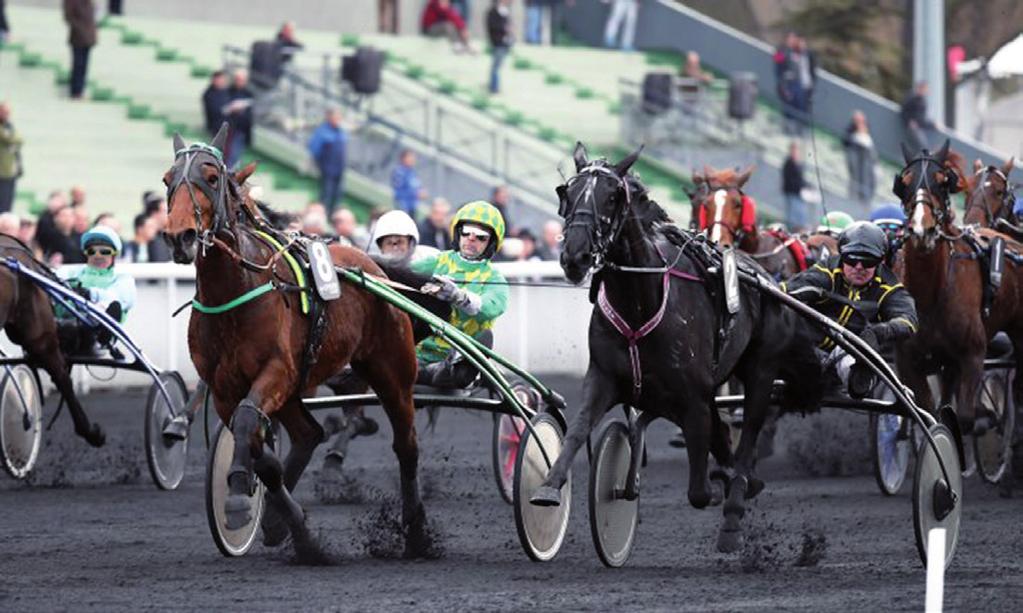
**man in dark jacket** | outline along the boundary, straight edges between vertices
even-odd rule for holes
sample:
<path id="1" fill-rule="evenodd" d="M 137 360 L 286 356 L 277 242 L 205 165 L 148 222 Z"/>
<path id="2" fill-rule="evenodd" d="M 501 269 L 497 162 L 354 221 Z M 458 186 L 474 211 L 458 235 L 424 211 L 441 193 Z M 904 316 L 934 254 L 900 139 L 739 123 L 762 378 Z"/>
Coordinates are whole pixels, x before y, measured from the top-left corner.
<path id="1" fill-rule="evenodd" d="M 807 225 L 807 207 L 802 197 L 801 192 L 806 186 L 803 174 L 803 167 L 798 143 L 794 141 L 790 144 L 790 150 L 783 166 L 782 189 L 786 202 L 786 216 L 785 223 L 791 233 L 799 232 L 805 230 Z"/>
<path id="2" fill-rule="evenodd" d="M 327 112 L 325 121 L 314 131 L 307 145 L 308 149 L 320 172 L 321 177 L 319 201 L 328 209 L 328 215 L 333 213 L 336 206 L 343 198 L 343 177 L 346 165 L 347 134 L 341 126 L 342 117 L 340 109 L 332 109 Z"/>
<path id="3" fill-rule="evenodd" d="M 228 87 L 227 74 L 223 71 L 218 70 L 213 73 L 209 85 L 203 93 L 202 100 L 205 119 L 205 127 L 210 137 L 214 137 L 222 124 L 226 119 L 225 108 L 231 101 L 231 96 Z"/>
<path id="4" fill-rule="evenodd" d="M 505 58 L 510 51 L 513 40 L 510 19 L 510 0 L 495 0 L 494 4 L 487 16 L 487 30 L 492 52 L 492 61 L 489 84 L 490 93 L 499 93 L 499 69 Z"/>
<path id="5" fill-rule="evenodd" d="M 288 21 L 283 24 L 278 32 L 275 42 L 282 63 L 289 62 L 294 54 L 304 48 L 304 45 L 297 40 L 295 33 L 295 22 Z"/>
<path id="6" fill-rule="evenodd" d="M 97 30 L 95 20 L 95 9 L 92 0 L 63 0 L 64 16 L 69 28 L 69 44 L 72 50 L 72 67 L 70 77 L 70 95 L 72 99 L 80 99 L 85 88 L 89 53 L 97 41 Z"/>
<path id="7" fill-rule="evenodd" d="M 930 88 L 926 81 L 916 83 L 914 89 L 904 101 L 901 108 L 900 114 L 905 127 L 907 138 L 914 152 L 929 148 L 927 132 L 935 129 L 935 123 L 928 117 L 926 97 Z"/>
<path id="8" fill-rule="evenodd" d="M 148 244 L 148 262 L 171 262 L 171 254 L 169 246 L 162 236 L 167 224 L 168 214 L 166 199 L 159 192 L 151 191 L 145 191 L 142 196 L 143 204 L 143 212 L 145 216 L 153 221 L 155 232 L 155 238 Z"/>
<path id="9" fill-rule="evenodd" d="M 417 226 L 420 234 L 419 245 L 438 249 L 442 251 L 450 249 L 451 245 L 449 225 L 450 205 L 446 199 L 437 197 L 433 200 L 428 217 L 424 218 Z"/>
<path id="10" fill-rule="evenodd" d="M 230 137 L 228 143 L 228 150 L 225 156 L 227 168 L 234 169 L 240 161 L 245 151 L 252 142 L 252 133 L 253 121 L 252 106 L 254 99 L 253 93 L 248 88 L 248 71 L 244 69 L 239 69 L 234 73 L 232 84 L 228 91 L 230 100 L 227 106 L 227 120 L 230 126 Z"/>
<path id="11" fill-rule="evenodd" d="M 917 332 L 918 322 L 913 298 L 883 261 L 888 249 L 888 240 L 883 230 L 871 222 L 856 222 L 844 230 L 839 237 L 838 254 L 782 283 L 783 290 L 809 305 L 858 336 L 877 351 Z M 820 327 L 816 327 L 820 353 L 826 367 L 832 368 L 848 389 L 851 396 L 861 398 L 869 392 L 873 384 L 872 372 L 866 366 L 858 364 L 829 338 Z"/>

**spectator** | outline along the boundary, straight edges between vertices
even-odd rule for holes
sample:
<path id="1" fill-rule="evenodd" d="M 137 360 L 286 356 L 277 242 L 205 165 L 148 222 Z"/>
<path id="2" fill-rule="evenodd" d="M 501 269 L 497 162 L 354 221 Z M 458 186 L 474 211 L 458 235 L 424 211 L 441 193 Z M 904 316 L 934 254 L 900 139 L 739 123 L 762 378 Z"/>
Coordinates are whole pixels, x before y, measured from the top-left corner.
<path id="1" fill-rule="evenodd" d="M 123 15 L 123 4 L 122 0 L 108 0 L 108 15 Z"/>
<path id="2" fill-rule="evenodd" d="M 806 204 L 802 197 L 802 191 L 806 186 L 803 173 L 803 164 L 800 158 L 799 144 L 793 140 L 790 144 L 789 155 L 786 159 L 783 168 L 783 182 L 782 189 L 786 202 L 786 224 L 790 232 L 797 233 L 805 230 L 807 226 L 807 217 Z"/>
<path id="3" fill-rule="evenodd" d="M 868 205 L 872 199 L 875 189 L 875 165 L 877 157 L 876 151 L 865 116 L 861 111 L 855 110 L 853 114 L 843 140 L 849 177 L 849 198 Z"/>
<path id="4" fill-rule="evenodd" d="M 466 24 L 471 23 L 471 0 L 451 0 L 452 9 L 456 10 Z"/>
<path id="5" fill-rule="evenodd" d="M 508 210 L 511 198 L 509 190 L 507 186 L 502 185 L 494 188 L 491 194 L 490 203 L 498 209 L 504 220 L 505 226 L 511 232 L 514 228 L 509 215 Z"/>
<path id="6" fill-rule="evenodd" d="M 605 47 L 612 48 L 616 47 L 616 41 L 620 29 L 621 33 L 620 49 L 627 51 L 632 51 L 636 26 L 637 15 L 639 7 L 639 0 L 611 0 L 611 9 L 605 26 L 604 39 Z"/>
<path id="7" fill-rule="evenodd" d="M 239 69 L 234 72 L 232 84 L 228 91 L 230 102 L 227 106 L 226 113 L 230 128 L 230 136 L 225 157 L 227 168 L 232 170 L 236 168 L 245 151 L 252 141 L 253 118 L 252 113 L 253 94 L 248 87 L 249 78 L 247 69 Z"/>
<path id="8" fill-rule="evenodd" d="M 30 247 L 37 258 L 42 258 L 43 254 L 36 240 L 37 222 L 31 219 L 25 218 L 20 220 L 20 225 L 18 237 L 25 245 Z"/>
<path id="9" fill-rule="evenodd" d="M 157 238 L 151 241 L 148 246 L 148 262 L 166 262 L 171 261 L 171 254 L 170 249 L 166 241 L 160 238 L 167 225 L 168 213 L 166 200 L 160 193 L 153 191 L 146 191 L 143 195 L 143 211 L 145 215 L 153 220 L 155 228 L 155 234 Z"/>
<path id="10" fill-rule="evenodd" d="M 126 243 L 120 257 L 122 261 L 134 263 L 144 263 L 151 262 L 149 245 L 153 242 L 157 232 L 156 220 L 144 212 L 135 216 L 133 223 L 134 229 L 134 236 L 132 240 Z"/>
<path id="11" fill-rule="evenodd" d="M 552 10 L 553 0 L 526 0 L 525 5 L 525 26 L 524 41 L 529 44 L 538 44 L 543 44 L 544 22 L 550 22 L 550 15 Z"/>
<path id="12" fill-rule="evenodd" d="M 814 54 L 809 50 L 806 39 L 802 37 L 797 37 L 795 52 L 793 58 L 797 68 L 799 86 L 798 109 L 800 113 L 800 121 L 808 126 L 812 107 L 812 99 L 816 81 L 816 64 Z"/>
<path id="13" fill-rule="evenodd" d="M 561 244 L 563 229 L 561 222 L 554 220 L 549 220 L 543 226 L 542 239 L 542 243 L 538 248 L 538 253 L 542 260 L 552 261 L 556 261 L 560 259 L 562 249 Z"/>
<path id="14" fill-rule="evenodd" d="M 445 251 L 451 248 L 450 232 L 449 227 L 450 204 L 446 199 L 438 197 L 434 199 L 431 205 L 429 215 L 419 223 L 420 245 Z"/>
<path id="15" fill-rule="evenodd" d="M 381 33 L 398 34 L 398 29 L 399 16 L 398 9 L 398 0 L 378 0 L 378 28 Z"/>
<path id="16" fill-rule="evenodd" d="M 84 263 L 85 259 L 77 242 L 74 233 L 76 218 L 74 210 L 69 206 L 64 206 L 53 213 L 54 232 L 44 241 L 40 237 L 40 244 L 49 263 L 53 266 L 58 266 L 62 264 Z"/>
<path id="17" fill-rule="evenodd" d="M 70 200 L 69 205 L 72 207 L 84 207 L 86 203 L 86 193 L 85 188 L 79 185 L 75 185 L 70 190 Z"/>
<path id="18" fill-rule="evenodd" d="M 475 53 L 469 41 L 467 28 L 464 19 L 451 5 L 450 0 L 429 0 L 423 12 L 421 20 L 421 30 L 423 34 L 432 37 L 446 37 L 451 41 L 456 52 L 466 51 L 470 53 Z"/>
<path id="19" fill-rule="evenodd" d="M 212 138 L 220 128 L 223 122 L 227 120 L 224 110 L 231 102 L 231 96 L 228 86 L 228 79 L 225 72 L 218 70 L 213 73 L 209 84 L 203 93 L 202 100 L 205 119 L 205 125 L 208 135 Z"/>
<path id="20" fill-rule="evenodd" d="M 9 37 L 9 24 L 6 15 L 5 0 L 0 0 L 0 44 L 5 43 Z"/>
<path id="21" fill-rule="evenodd" d="M 912 147 L 914 152 L 929 148 L 929 140 L 927 132 L 936 129 L 934 122 L 928 117 L 927 104 L 926 98 L 929 92 L 929 84 L 925 81 L 920 81 L 915 85 L 914 89 L 903 102 L 900 114 L 905 127 L 908 144 Z"/>
<path id="22" fill-rule="evenodd" d="M 72 52 L 72 67 L 70 77 L 70 95 L 72 99 L 81 99 L 86 82 L 88 62 L 90 50 L 97 42 L 97 30 L 95 20 L 95 8 L 92 0 L 63 0 L 64 17 L 69 27 L 69 42 Z"/>
<path id="23" fill-rule="evenodd" d="M 302 218 L 301 231 L 306 234 L 318 236 L 328 236 L 328 228 L 327 219 L 324 212 L 316 210 L 312 210 L 305 213 Z"/>
<path id="24" fill-rule="evenodd" d="M 365 230 L 358 225 L 355 215 L 349 209 L 343 208 L 332 214 L 331 221 L 333 229 L 340 243 L 349 246 L 364 250 L 366 249 L 368 242 L 368 236 Z"/>
<path id="25" fill-rule="evenodd" d="M 395 209 L 403 211 L 414 219 L 417 217 L 416 212 L 417 204 L 421 197 L 425 197 L 425 191 L 415 169 L 416 159 L 415 153 L 407 148 L 400 153 L 399 163 L 392 172 L 391 181 L 393 192 Z"/>
<path id="26" fill-rule="evenodd" d="M 21 225 L 19 217 L 15 214 L 10 212 L 0 213 L 0 234 L 3 234 L 16 237 L 19 235 Z"/>
<path id="27" fill-rule="evenodd" d="M 8 212 L 12 209 L 17 180 L 23 173 L 20 150 L 23 141 L 10 121 L 10 105 L 6 102 L 0 102 L 0 213 Z"/>
<path id="28" fill-rule="evenodd" d="M 537 262 L 542 260 L 537 251 L 536 237 L 529 229 L 523 228 L 517 232 L 515 236 L 522 242 L 522 249 L 517 258 L 518 261 L 522 261 Z"/>
<path id="29" fill-rule="evenodd" d="M 56 229 L 55 218 L 59 210 L 69 205 L 64 194 L 59 191 L 54 191 L 50 193 L 47 201 L 46 210 L 39 216 L 38 221 L 36 235 L 37 240 L 40 245 L 45 250 L 47 245 L 58 240 L 58 232 Z"/>
<path id="30" fill-rule="evenodd" d="M 74 220 L 72 236 L 73 241 L 78 244 L 82 235 L 83 235 L 91 228 L 88 209 L 83 205 L 78 206 L 72 205 L 72 211 L 74 214 Z"/>
<path id="31" fill-rule="evenodd" d="M 298 51 L 304 48 L 304 45 L 298 41 L 295 35 L 295 23 L 291 21 L 283 23 L 277 35 L 275 42 L 282 63 L 289 62 L 294 54 Z"/>
<path id="32" fill-rule="evenodd" d="M 511 0 L 494 0 L 494 3 L 487 16 L 487 25 L 488 35 L 492 51 L 492 60 L 489 84 L 490 93 L 496 94 L 499 90 L 499 71 L 502 63 L 510 51 L 513 40 L 510 17 L 510 6 Z"/>
<path id="33" fill-rule="evenodd" d="M 308 143 L 308 149 L 320 172 L 320 188 L 319 199 L 331 214 L 343 197 L 343 177 L 346 165 L 347 134 L 341 126 L 342 117 L 340 109 L 332 109 L 327 112 L 325 121 L 314 131 Z"/>
<path id="34" fill-rule="evenodd" d="M 119 235 L 121 234 L 122 228 L 120 223 L 113 213 L 105 212 L 98 215 L 92 223 L 92 226 L 102 225 L 110 228 L 113 230 Z"/>
<path id="35" fill-rule="evenodd" d="M 681 73 L 684 78 L 695 80 L 703 84 L 710 83 L 713 79 L 713 75 L 703 70 L 701 63 L 701 59 L 698 53 L 694 51 L 687 51 L 686 58 Z"/>
<path id="36" fill-rule="evenodd" d="M 799 45 L 799 36 L 794 32 L 787 32 L 784 43 L 776 50 L 774 57 L 777 93 L 782 105 L 784 120 L 783 129 L 786 134 L 798 134 L 800 130 L 800 114 L 801 99 L 799 69 L 795 59 Z"/>

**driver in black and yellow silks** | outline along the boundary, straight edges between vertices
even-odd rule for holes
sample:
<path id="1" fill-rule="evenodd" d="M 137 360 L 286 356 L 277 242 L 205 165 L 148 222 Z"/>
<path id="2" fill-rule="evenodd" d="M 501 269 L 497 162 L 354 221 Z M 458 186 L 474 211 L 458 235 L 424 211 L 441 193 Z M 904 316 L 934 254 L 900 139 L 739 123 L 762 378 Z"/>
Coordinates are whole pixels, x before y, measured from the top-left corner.
<path id="1" fill-rule="evenodd" d="M 783 290 L 855 333 L 876 351 L 881 351 L 886 346 L 917 332 L 918 322 L 913 298 L 884 262 L 889 245 L 885 232 L 872 222 L 857 222 L 846 228 L 839 237 L 838 254 L 783 283 Z M 867 395 L 873 385 L 873 373 L 864 365 L 860 365 L 821 330 L 821 337 L 818 346 L 827 369 L 832 367 L 853 398 L 861 398 Z"/>

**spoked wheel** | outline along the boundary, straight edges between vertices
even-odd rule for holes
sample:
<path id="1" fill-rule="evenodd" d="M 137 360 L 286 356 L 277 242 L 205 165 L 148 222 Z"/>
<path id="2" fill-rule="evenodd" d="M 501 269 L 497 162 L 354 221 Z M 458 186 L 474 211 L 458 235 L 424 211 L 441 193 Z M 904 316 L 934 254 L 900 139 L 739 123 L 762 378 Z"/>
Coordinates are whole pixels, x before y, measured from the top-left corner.
<path id="1" fill-rule="evenodd" d="M 946 529 L 945 544 L 945 568 L 950 564 L 956 548 L 963 501 L 962 475 L 956 442 L 950 430 L 942 424 L 936 424 L 930 428 L 930 435 L 935 441 L 938 452 L 947 470 L 949 479 L 945 479 L 936 454 L 925 437 L 921 443 L 916 468 L 913 496 L 913 517 L 918 552 L 925 567 L 927 563 L 928 535 L 933 528 L 942 528 Z"/>
<path id="2" fill-rule="evenodd" d="M 164 435 L 164 427 L 176 416 L 182 414 L 189 397 L 185 384 L 180 374 L 175 371 L 166 371 L 159 374 L 160 380 L 167 391 L 172 405 L 169 405 L 155 382 L 151 385 L 146 404 L 145 427 L 145 441 L 147 461 L 151 477 L 158 488 L 165 490 L 173 490 L 177 488 L 184 476 L 187 458 L 188 439 L 179 439 Z"/>
<path id="3" fill-rule="evenodd" d="M 632 500 L 625 499 L 624 494 L 628 478 L 631 458 L 631 445 L 628 426 L 619 421 L 612 421 L 607 424 L 598 440 L 590 472 L 589 489 L 589 513 L 592 538 L 598 555 L 606 566 L 616 568 L 623 566 L 631 554 L 638 520 L 639 498 Z"/>
<path id="4" fill-rule="evenodd" d="M 990 419 L 990 425 L 985 433 L 978 435 L 974 433 L 973 447 L 977 471 L 983 480 L 989 483 L 998 483 L 1005 475 L 1011 463 L 1012 439 L 1015 426 L 1015 410 L 1012 398 L 1012 377 L 1009 370 L 998 369 L 985 371 L 978 393 L 975 405 L 979 415 L 987 415 Z"/>
<path id="5" fill-rule="evenodd" d="M 229 557 L 242 556 L 250 549 L 256 538 L 264 510 L 264 485 L 257 478 L 255 491 L 249 498 L 252 510 L 250 522 L 236 529 L 227 528 L 224 506 L 229 492 L 227 481 L 227 475 L 231 465 L 234 448 L 234 440 L 231 431 L 221 424 L 214 435 L 209 454 L 206 477 L 206 507 L 208 524 L 215 543 L 223 555 Z"/>
<path id="6" fill-rule="evenodd" d="M 545 481 L 549 468 L 541 451 L 541 444 L 552 465 L 560 453 L 563 445 L 563 433 L 556 419 L 547 413 L 538 413 L 531 422 L 537 436 L 533 437 L 528 429 L 523 430 L 515 466 L 513 496 L 516 525 L 521 545 L 529 557 L 535 561 L 548 561 L 557 554 L 566 534 L 571 502 L 571 476 L 567 479 L 561 490 L 561 503 L 557 506 L 536 506 L 529 503 L 534 490 Z"/>
<path id="7" fill-rule="evenodd" d="M 870 414 L 869 424 L 870 430 L 871 452 L 874 476 L 879 488 L 884 495 L 893 496 L 899 492 L 907 475 L 913 446 L 912 433 L 912 424 L 907 422 L 908 418 L 898 415 L 883 413 Z M 875 388 L 874 398 L 885 401 L 894 401 L 894 395 L 886 385 L 882 383 Z"/>
<path id="8" fill-rule="evenodd" d="M 0 382 L 0 462 L 7 473 L 16 479 L 24 479 L 31 472 L 37 459 L 41 443 L 42 429 L 42 395 L 36 378 L 32 369 L 22 363 L 2 371 L 2 382 Z"/>

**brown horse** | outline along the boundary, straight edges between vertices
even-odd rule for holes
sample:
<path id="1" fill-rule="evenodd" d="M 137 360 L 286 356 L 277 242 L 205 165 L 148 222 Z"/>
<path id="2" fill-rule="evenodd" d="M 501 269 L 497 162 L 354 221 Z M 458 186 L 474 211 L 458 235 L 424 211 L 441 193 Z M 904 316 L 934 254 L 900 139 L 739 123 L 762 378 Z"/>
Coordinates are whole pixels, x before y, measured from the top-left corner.
<path id="1" fill-rule="evenodd" d="M 976 397 L 982 374 L 987 345 L 996 332 L 1004 330 L 1012 341 L 1019 360 L 1023 337 L 1023 267 L 1011 263 L 1006 266 L 1000 289 L 994 298 L 989 317 L 982 317 L 984 273 L 971 245 L 972 241 L 985 242 L 997 234 L 989 229 L 965 230 L 954 225 L 949 195 L 967 186 L 961 170 L 961 157 L 951 152 L 948 141 L 933 155 L 925 150 L 916 157 L 903 146 L 906 167 L 896 176 L 894 192 L 900 197 L 907 215 L 907 236 L 903 249 L 905 262 L 904 283 L 916 302 L 920 325 L 919 333 L 899 345 L 897 353 L 899 373 L 912 388 L 922 406 L 934 411 L 936 404 L 926 380 L 928 373 L 938 371 L 942 374 L 942 400 L 948 400 L 953 388 L 964 430 L 984 431 L 991 425 L 989 416 L 976 416 Z M 1010 240 L 1009 247 L 1018 253 L 1023 246 Z"/>
<path id="2" fill-rule="evenodd" d="M 742 192 L 742 188 L 752 175 L 755 167 L 751 166 L 741 172 L 731 169 L 717 170 L 705 165 L 703 173 L 694 173 L 692 179 L 697 188 L 695 193 L 689 194 L 692 205 L 692 225 L 700 231 L 708 230 L 711 242 L 723 246 L 734 246 L 752 256 L 770 275 L 779 280 L 787 279 L 804 268 L 792 253 L 790 245 L 798 239 L 776 232 L 758 230 L 755 217 L 755 207 L 751 200 Z"/>
<path id="3" fill-rule="evenodd" d="M 254 169 L 254 163 L 231 176 L 221 158 L 227 130 L 222 128 L 210 146 L 199 143 L 186 147 L 179 135 L 174 138 L 175 163 L 163 177 L 168 189 L 169 218 L 166 233 L 176 262 L 196 264 L 196 303 L 208 306 L 224 305 L 263 285 L 274 289 L 223 313 L 192 311 L 188 332 L 189 352 L 200 377 L 210 386 L 218 415 L 234 435 L 236 447 L 228 477 L 229 495 L 225 505 L 228 529 L 246 524 L 252 515 L 246 498 L 254 489 L 253 471 L 267 487 L 267 512 L 263 521 L 264 543 L 279 545 L 290 531 L 298 552 L 317 552 L 302 511 L 291 495 L 315 448 L 323 439 L 323 430 L 303 406 L 301 398 L 348 364 L 378 393 L 394 432 L 393 448 L 399 460 L 407 556 L 430 555 L 430 546 L 417 478 L 418 451 L 412 391 L 417 371 L 411 322 L 403 312 L 358 288 L 345 285 L 340 298 L 325 303 L 321 341 L 310 343 L 314 322 L 302 312 L 299 282 L 267 235 L 286 245 L 291 240 L 265 223 L 256 205 L 241 187 Z M 373 275 L 383 276 L 380 268 L 361 251 L 332 244 L 329 251 L 335 266 L 358 267 Z M 284 425 L 293 444 L 283 466 L 267 444 L 271 419 Z"/>
<path id="4" fill-rule="evenodd" d="M 18 274 L 4 266 L 0 266 L 0 319 L 9 338 L 23 349 L 29 366 L 42 368 L 50 377 L 67 404 L 74 423 L 75 432 L 93 446 L 100 447 L 105 443 L 105 435 L 99 424 L 91 423 L 74 392 L 69 365 L 61 350 L 53 307 L 47 294 L 29 278 Z M 24 267 L 51 278 L 58 283 L 62 283 L 47 266 L 35 258 L 28 247 L 12 236 L 0 234 L 0 258 L 15 258 Z"/>
<path id="5" fill-rule="evenodd" d="M 996 228 L 998 220 L 1010 221 L 1012 213 L 1011 201 L 1013 197 L 1008 178 L 1014 168 L 1014 158 L 1011 158 L 999 168 L 993 165 L 985 166 L 979 159 L 974 162 L 974 174 L 967 178 L 966 204 L 963 224 L 992 228 Z"/>
<path id="6" fill-rule="evenodd" d="M 838 242 L 836 237 L 832 233 L 818 231 L 804 236 L 803 241 L 807 249 L 808 260 L 815 262 L 825 262 L 829 257 L 838 253 Z"/>

